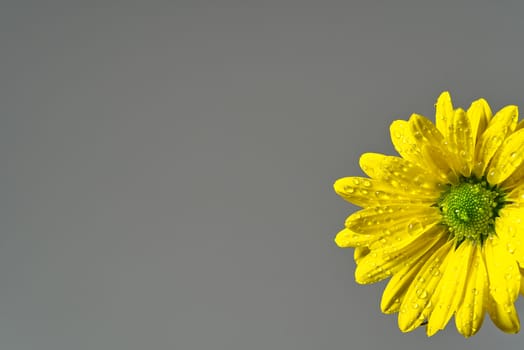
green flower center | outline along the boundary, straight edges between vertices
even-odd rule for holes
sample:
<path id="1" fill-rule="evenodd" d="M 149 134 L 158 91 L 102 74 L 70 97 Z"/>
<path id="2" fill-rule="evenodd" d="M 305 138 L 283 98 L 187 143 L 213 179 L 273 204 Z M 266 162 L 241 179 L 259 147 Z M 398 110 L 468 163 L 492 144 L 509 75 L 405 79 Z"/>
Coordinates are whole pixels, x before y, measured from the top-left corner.
<path id="1" fill-rule="evenodd" d="M 471 178 L 463 179 L 458 185 L 454 185 L 450 187 L 443 193 L 438 202 L 438 206 L 442 215 L 442 223 L 448 227 L 450 234 L 457 239 L 457 245 L 466 240 L 483 243 L 486 238 L 495 232 L 494 227 L 495 219 L 498 215 L 500 210 L 505 204 L 505 197 L 504 192 L 494 186 L 490 186 L 486 181 Z"/>

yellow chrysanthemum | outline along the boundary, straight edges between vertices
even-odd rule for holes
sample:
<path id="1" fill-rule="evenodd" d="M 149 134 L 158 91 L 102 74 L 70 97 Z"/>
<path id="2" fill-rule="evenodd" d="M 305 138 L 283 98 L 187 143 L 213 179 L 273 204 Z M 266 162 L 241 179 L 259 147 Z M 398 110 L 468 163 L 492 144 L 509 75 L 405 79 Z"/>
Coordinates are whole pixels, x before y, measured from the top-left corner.
<path id="1" fill-rule="evenodd" d="M 428 337 L 444 328 L 454 314 L 457 330 L 468 338 L 481 328 L 486 310 L 496 326 L 506 333 L 517 333 L 520 327 L 519 318 L 514 305 L 519 293 L 524 293 L 524 123 L 517 124 L 518 110 L 516 106 L 506 106 L 493 116 L 488 104 L 483 98 L 473 102 L 468 110 L 454 109 L 448 92 L 443 92 L 436 102 L 436 125 L 421 115 L 413 114 L 408 121 L 398 120 L 393 122 L 390 129 L 393 144 L 401 157 L 370 153 L 362 154 L 359 165 L 369 177 L 348 177 L 337 180 L 334 185 L 335 192 L 348 201 L 363 208 L 347 218 L 344 229 L 337 234 L 335 241 L 339 247 L 355 247 L 354 257 L 357 264 L 355 278 L 358 283 L 369 284 L 391 277 L 383 293 L 381 308 L 384 313 L 399 312 L 398 323 L 401 330 L 406 333 L 426 323 Z"/>

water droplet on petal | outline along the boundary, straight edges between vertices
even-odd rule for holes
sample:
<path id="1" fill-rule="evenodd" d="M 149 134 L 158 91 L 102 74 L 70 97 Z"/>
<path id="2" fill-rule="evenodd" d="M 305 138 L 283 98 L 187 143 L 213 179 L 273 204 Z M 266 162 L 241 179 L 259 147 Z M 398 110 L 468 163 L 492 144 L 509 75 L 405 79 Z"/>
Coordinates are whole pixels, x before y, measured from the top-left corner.
<path id="1" fill-rule="evenodd" d="M 513 309 L 512 306 L 514 305 L 510 303 L 508 303 L 504 305 L 504 309 L 506 313 L 511 313 Z"/>
<path id="2" fill-rule="evenodd" d="M 423 289 L 421 291 L 420 289 L 416 291 L 417 295 L 420 299 L 426 299 L 428 297 L 428 293 L 427 291 Z"/>
<path id="3" fill-rule="evenodd" d="M 421 223 L 417 221 L 413 221 L 408 224 L 407 229 L 409 234 L 413 234 L 415 233 L 422 228 L 422 224 Z"/>

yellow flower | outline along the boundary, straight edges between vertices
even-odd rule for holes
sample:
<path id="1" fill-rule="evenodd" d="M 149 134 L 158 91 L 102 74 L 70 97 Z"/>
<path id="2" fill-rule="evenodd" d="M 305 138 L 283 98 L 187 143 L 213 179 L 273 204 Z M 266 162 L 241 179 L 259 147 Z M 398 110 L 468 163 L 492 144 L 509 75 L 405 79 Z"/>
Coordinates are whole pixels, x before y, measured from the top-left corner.
<path id="1" fill-rule="evenodd" d="M 400 120 L 394 121 L 390 128 L 393 145 L 401 157 L 370 153 L 362 154 L 359 164 L 368 177 L 347 177 L 337 180 L 334 185 L 335 192 L 348 201 L 363 208 L 347 218 L 344 229 L 337 234 L 335 241 L 339 247 L 353 247 L 356 264 L 355 278 L 358 283 L 367 284 L 390 278 L 382 297 L 381 308 L 384 313 L 397 313 L 400 331 L 407 332 L 425 324 L 428 337 L 445 328 L 453 315 L 457 330 L 466 337 L 475 334 L 481 327 L 486 311 L 496 326 L 506 333 L 517 333 L 520 328 L 519 318 L 514 305 L 519 293 L 524 294 L 524 122 L 517 124 L 518 110 L 516 106 L 505 106 L 493 116 L 488 103 L 483 99 L 475 100 L 467 111 L 460 108 L 454 109 L 449 92 L 443 92 L 436 102 L 436 125 L 421 115 L 413 114 L 408 121 Z"/>

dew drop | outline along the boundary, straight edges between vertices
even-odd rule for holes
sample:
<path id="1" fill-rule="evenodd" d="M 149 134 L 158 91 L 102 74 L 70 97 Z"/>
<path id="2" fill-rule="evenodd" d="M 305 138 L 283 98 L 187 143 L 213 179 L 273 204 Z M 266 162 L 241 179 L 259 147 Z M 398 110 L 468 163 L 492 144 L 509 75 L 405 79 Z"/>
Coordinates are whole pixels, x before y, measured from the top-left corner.
<path id="1" fill-rule="evenodd" d="M 420 222 L 416 221 L 409 223 L 407 229 L 409 234 L 413 234 L 415 233 L 422 228 L 422 226 Z"/>
<path id="2" fill-rule="evenodd" d="M 426 299 L 428 297 L 428 293 L 425 289 L 419 290 L 421 289 L 417 290 L 417 294 L 420 299 Z"/>
<path id="3" fill-rule="evenodd" d="M 375 191 L 375 196 L 379 199 L 383 200 L 387 200 L 391 197 L 388 194 L 382 191 Z"/>
<path id="4" fill-rule="evenodd" d="M 504 309 L 506 313 L 511 313 L 513 309 L 512 306 L 514 306 L 510 303 L 506 303 L 504 306 Z"/>

